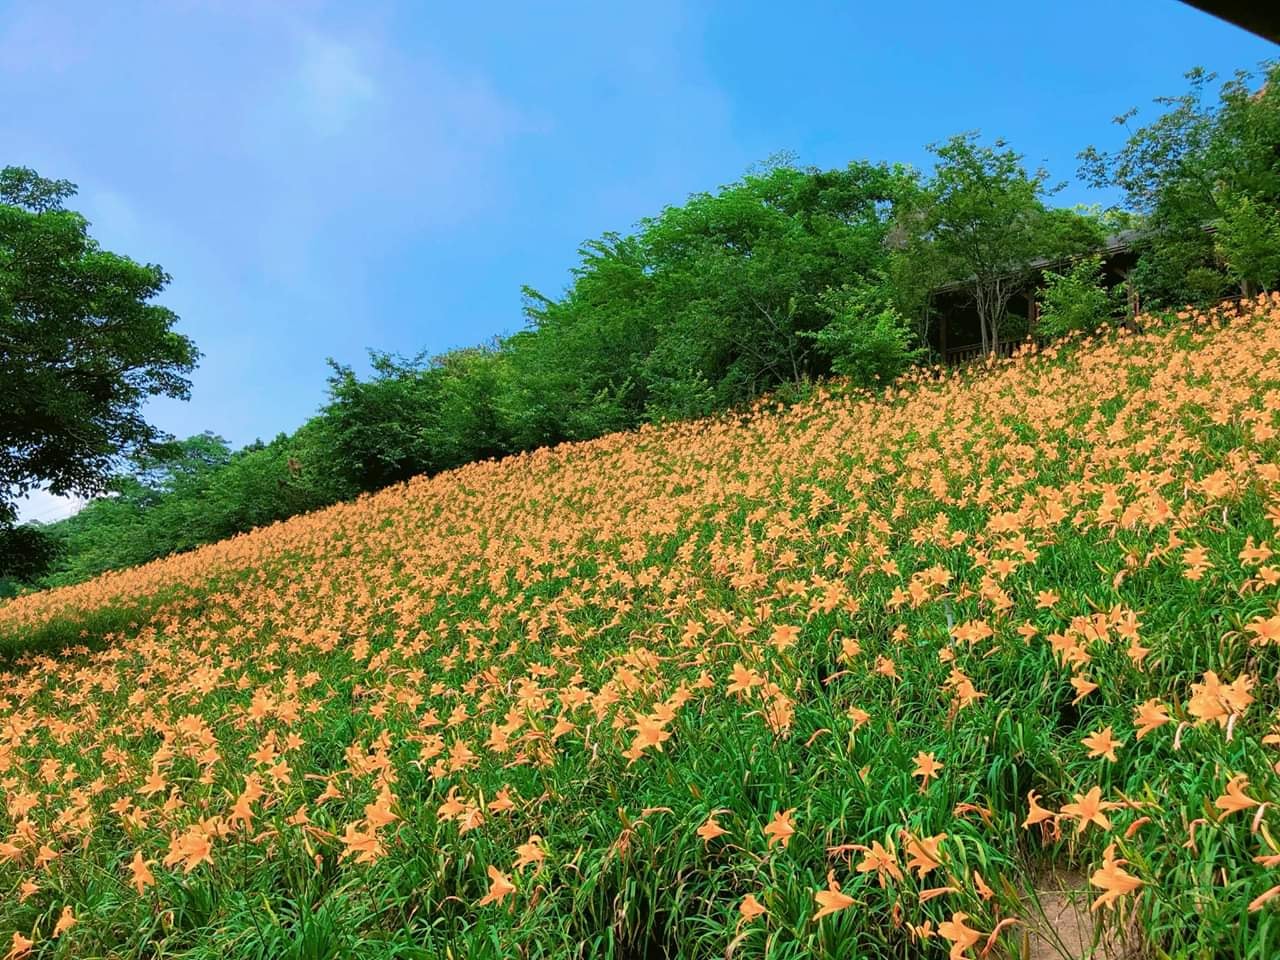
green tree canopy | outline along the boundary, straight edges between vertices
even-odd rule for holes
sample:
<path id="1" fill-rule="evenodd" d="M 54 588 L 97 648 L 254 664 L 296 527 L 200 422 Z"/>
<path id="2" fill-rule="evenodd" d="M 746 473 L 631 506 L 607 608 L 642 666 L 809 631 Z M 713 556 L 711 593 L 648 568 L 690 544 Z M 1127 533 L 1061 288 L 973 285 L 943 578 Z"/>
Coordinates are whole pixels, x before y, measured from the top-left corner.
<path id="1" fill-rule="evenodd" d="M 28 168 L 7 167 L 0 171 L 0 411 L 0 520 L 13 518 L 15 498 L 41 484 L 55 493 L 100 493 L 120 457 L 143 452 L 165 437 L 143 417 L 143 401 L 152 396 L 186 398 L 197 353 L 192 341 L 174 331 L 175 313 L 151 301 L 170 281 L 163 268 L 104 250 L 89 236 L 87 220 L 63 205 L 76 191 L 70 182 L 44 179 Z"/>
<path id="2" fill-rule="evenodd" d="M 1121 148 L 1109 153 L 1090 147 L 1081 153 L 1081 176 L 1093 186 L 1119 188 L 1129 208 L 1141 215 L 1142 254 L 1134 276 L 1145 299 L 1159 306 L 1177 306 L 1188 301 L 1207 300 L 1226 293 L 1234 281 L 1245 295 L 1280 282 L 1280 264 L 1273 252 L 1280 230 L 1276 212 L 1280 205 L 1280 63 L 1268 62 L 1261 64 L 1262 82 L 1254 72 L 1238 71 L 1220 87 L 1216 100 L 1211 95 L 1216 75 L 1197 67 L 1186 74 L 1190 89 L 1178 96 L 1157 99 L 1165 111 L 1151 122 L 1132 131 Z M 1137 113 L 1135 108 L 1115 119 L 1126 127 Z"/>
<path id="3" fill-rule="evenodd" d="M 915 205 L 900 211 L 899 227 L 908 237 L 906 249 L 922 247 L 931 251 L 935 269 L 967 289 L 978 313 L 983 350 L 995 350 L 1012 297 L 1028 292 L 1039 265 L 1098 247 L 1104 238 L 1096 220 L 1073 211 L 1047 206 L 1046 201 L 1053 193 L 1044 171 L 1026 172 L 1020 155 L 998 140 L 990 147 L 978 142 L 977 134 L 963 134 L 930 148 L 937 158 L 935 171 L 915 200 Z"/>
<path id="4" fill-rule="evenodd" d="M 807 336 L 830 320 L 819 299 L 825 289 L 863 280 L 885 266 L 889 253 L 885 242 L 895 202 L 914 184 L 914 174 L 902 167 L 857 162 L 836 170 L 803 169 L 781 162 L 642 221 L 633 237 L 611 234 L 584 247 L 570 289 L 558 301 L 527 290 L 534 336 L 514 343 L 522 382 L 562 383 L 550 368 L 572 352 L 572 369 L 587 372 L 568 388 L 593 413 L 577 422 L 568 419 L 540 432 L 570 437 L 603 424 L 624 426 L 645 418 L 698 415 L 752 398 L 784 382 L 798 382 L 829 371 L 829 361 Z M 557 419 L 556 405 L 532 398 L 547 420 Z"/>

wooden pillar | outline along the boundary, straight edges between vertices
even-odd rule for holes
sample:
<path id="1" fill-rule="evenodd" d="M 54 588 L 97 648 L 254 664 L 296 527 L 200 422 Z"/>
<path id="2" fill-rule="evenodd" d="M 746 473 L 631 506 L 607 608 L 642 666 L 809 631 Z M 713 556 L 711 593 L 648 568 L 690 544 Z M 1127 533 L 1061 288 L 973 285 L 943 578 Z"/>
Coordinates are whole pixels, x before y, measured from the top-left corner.
<path id="1" fill-rule="evenodd" d="M 947 359 L 947 340 L 948 314 L 946 309 L 939 311 L 939 349 L 942 356 L 942 361 L 945 366 Z"/>

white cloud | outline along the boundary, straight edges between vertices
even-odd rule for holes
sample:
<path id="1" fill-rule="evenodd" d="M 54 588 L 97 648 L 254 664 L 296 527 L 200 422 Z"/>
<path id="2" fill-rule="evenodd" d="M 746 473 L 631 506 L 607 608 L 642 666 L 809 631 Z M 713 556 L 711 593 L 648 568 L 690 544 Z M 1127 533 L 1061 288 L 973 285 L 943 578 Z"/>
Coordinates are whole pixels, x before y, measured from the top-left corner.
<path id="1" fill-rule="evenodd" d="M 85 498 L 73 496 L 59 496 L 42 489 L 31 492 L 17 503 L 19 522 L 31 522 L 50 523 L 74 515 L 89 501 Z"/>
<path id="2" fill-rule="evenodd" d="M 275 26 L 281 58 L 277 68 L 265 70 L 255 95 L 239 116 L 229 157 L 244 195 L 257 195 L 250 243 L 254 269 L 279 289 L 309 295 L 317 270 L 325 270 L 328 298 L 347 296 L 354 306 L 361 299 L 360 283 L 370 264 L 408 238 L 447 231 L 502 206 L 512 189 L 505 166 L 515 140 L 542 128 L 497 91 L 488 76 L 425 52 L 410 53 L 397 46 L 388 30 L 369 23 L 352 30 L 288 20 Z M 358 256 L 353 256 L 352 237 L 359 237 Z"/>
<path id="3" fill-rule="evenodd" d="M 355 50 L 350 46 L 331 38 L 312 33 L 303 37 L 296 79 L 298 100 L 301 111 L 315 133 L 325 136 L 333 136 L 344 132 L 349 126 L 378 95 L 378 84 L 363 67 Z"/>

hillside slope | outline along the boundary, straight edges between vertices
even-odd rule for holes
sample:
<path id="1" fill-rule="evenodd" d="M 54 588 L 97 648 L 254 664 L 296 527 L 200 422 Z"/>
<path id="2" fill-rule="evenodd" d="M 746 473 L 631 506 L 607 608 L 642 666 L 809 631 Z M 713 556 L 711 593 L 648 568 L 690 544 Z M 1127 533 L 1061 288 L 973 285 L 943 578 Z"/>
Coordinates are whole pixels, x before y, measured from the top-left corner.
<path id="1" fill-rule="evenodd" d="M 1046 869 L 1084 870 L 1100 917 L 1158 954 L 1268 957 L 1280 950 L 1277 732 L 1280 563 L 1272 554 L 1280 512 L 1280 296 L 1223 313 L 1180 320 L 904 387 L 878 398 L 829 392 L 790 409 L 641 431 L 460 469 L 151 565 L 0 605 L 0 938 L 32 956 L 348 957 L 969 956 L 1013 950 L 1041 926 L 1031 892 Z"/>

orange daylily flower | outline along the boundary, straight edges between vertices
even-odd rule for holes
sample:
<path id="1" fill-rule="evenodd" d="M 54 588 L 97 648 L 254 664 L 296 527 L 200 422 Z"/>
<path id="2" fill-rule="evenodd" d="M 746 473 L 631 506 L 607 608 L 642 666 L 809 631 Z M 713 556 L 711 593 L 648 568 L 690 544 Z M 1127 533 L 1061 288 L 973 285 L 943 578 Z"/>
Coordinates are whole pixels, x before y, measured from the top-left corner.
<path id="1" fill-rule="evenodd" d="M 195 824 L 183 833 L 172 838 L 169 852 L 161 862 L 166 867 L 182 864 L 184 874 L 189 874 L 201 863 L 212 863 L 212 842 L 209 834 L 201 824 Z"/>
<path id="2" fill-rule="evenodd" d="M 1248 674 L 1242 675 L 1230 684 L 1223 683 L 1214 671 L 1206 671 L 1201 683 L 1191 685 L 1192 696 L 1187 704 L 1187 712 L 1201 722 L 1215 721 L 1220 727 L 1226 727 L 1232 716 L 1244 713 L 1254 699 L 1250 692 L 1254 681 Z"/>
<path id="3" fill-rule="evenodd" d="M 963 960 L 965 953 L 982 938 L 982 934 L 966 925 L 970 915 L 964 912 L 953 912 L 950 919 L 939 924 L 937 931 L 939 935 L 952 943 L 949 953 L 949 960 Z"/>
<path id="4" fill-rule="evenodd" d="M 1136 738 L 1140 740 L 1157 728 L 1169 722 L 1171 718 L 1166 709 L 1156 698 L 1151 698 L 1134 708 L 1134 721 L 1136 729 Z"/>
<path id="5" fill-rule="evenodd" d="M 752 921 L 756 918 L 767 913 L 767 909 L 758 901 L 754 895 L 749 893 L 743 899 L 740 903 L 738 909 L 743 921 L 748 923 Z"/>
<path id="6" fill-rule="evenodd" d="M 1121 897 L 1131 894 L 1143 885 L 1142 881 L 1123 870 L 1122 865 L 1127 861 L 1115 859 L 1115 842 L 1109 844 L 1104 854 L 1103 866 L 1092 874 L 1089 882 L 1105 891 L 1091 906 L 1092 911 L 1104 906 L 1114 906 L 1114 902 Z"/>
<path id="7" fill-rule="evenodd" d="M 375 801 L 364 806 L 365 817 L 371 829 L 376 829 L 388 825 L 400 818 L 391 808 L 396 802 L 396 798 L 388 786 L 384 784 Z"/>
<path id="8" fill-rule="evenodd" d="M 1028 815 L 1022 824 L 1024 829 L 1045 821 L 1053 819 L 1055 814 L 1051 811 L 1039 805 L 1037 792 L 1031 789 L 1027 795 L 1029 810 Z"/>
<path id="9" fill-rule="evenodd" d="M 516 889 L 508 876 L 500 871 L 495 866 L 490 865 L 487 870 L 490 881 L 490 886 L 488 891 L 482 899 L 476 905 L 482 907 L 494 903 L 499 903 Z"/>
<path id="10" fill-rule="evenodd" d="M 897 863 L 896 855 L 877 841 L 873 841 L 869 848 L 860 845 L 855 848 L 864 851 L 864 856 L 856 868 L 859 873 L 876 872 L 878 883 L 883 888 L 886 884 L 886 876 L 900 882 L 903 878 L 903 874 Z"/>
<path id="11" fill-rule="evenodd" d="M 915 761 L 916 766 L 913 771 L 913 776 L 921 777 L 921 792 L 925 791 L 931 779 L 935 778 L 943 768 L 943 764 L 937 762 L 933 754 L 921 751 L 916 754 Z"/>
<path id="12" fill-rule="evenodd" d="M 1248 785 L 1250 779 L 1245 775 L 1236 775 L 1231 778 L 1226 785 L 1224 794 L 1218 797 L 1214 802 L 1214 806 L 1226 815 L 1256 806 L 1260 803 L 1243 792 Z"/>
<path id="13" fill-rule="evenodd" d="M 974 869 L 973 874 L 974 885 L 977 892 L 983 901 L 990 901 L 994 895 L 994 891 L 990 887 L 982 876 L 980 872 Z"/>
<path id="14" fill-rule="evenodd" d="M 848 709 L 847 714 L 853 724 L 853 731 L 858 730 L 870 720 L 870 713 L 855 706 Z"/>
<path id="15" fill-rule="evenodd" d="M 791 625 L 776 625 L 770 637 L 769 642 L 778 652 L 784 652 L 795 644 L 799 638 L 799 627 Z"/>
<path id="16" fill-rule="evenodd" d="M 489 812 L 497 814 L 506 812 L 514 809 L 516 805 L 510 796 L 510 787 L 504 786 L 486 808 Z"/>
<path id="17" fill-rule="evenodd" d="M 828 889 L 815 892 L 814 898 L 819 908 L 812 917 L 812 922 L 845 909 L 855 903 L 854 899 L 841 892 L 839 883 L 834 879 L 834 871 L 828 871 Z"/>
<path id="18" fill-rule="evenodd" d="M 713 839 L 728 832 L 718 824 L 714 815 L 710 815 L 704 823 L 694 832 L 707 844 Z"/>
<path id="19" fill-rule="evenodd" d="M 725 691 L 729 694 L 748 694 L 752 688 L 760 685 L 764 682 L 762 678 L 739 661 L 733 665 L 731 676 L 731 682 Z"/>
<path id="20" fill-rule="evenodd" d="M 157 770 L 153 769 L 144 784 L 139 788 L 138 792 L 144 796 L 150 796 L 158 792 L 163 792 L 168 786 L 167 782 L 162 774 Z"/>
<path id="21" fill-rule="evenodd" d="M 131 882 L 141 897 L 146 887 L 154 885 L 154 877 L 149 868 L 149 864 L 155 862 L 145 860 L 140 850 L 134 853 L 133 859 L 127 866 L 131 874 Z"/>
<path id="22" fill-rule="evenodd" d="M 1089 748 L 1089 758 L 1104 758 L 1113 763 L 1117 761 L 1116 749 L 1123 745 L 1123 741 L 1117 741 L 1114 737 L 1112 727 L 1108 726 L 1083 738 L 1082 743 Z"/>
<path id="23" fill-rule="evenodd" d="M 526 865 L 544 862 L 547 853 L 542 846 L 542 838 L 535 834 L 527 841 L 516 848 L 517 857 L 513 865 L 514 869 L 520 870 Z"/>
<path id="24" fill-rule="evenodd" d="M 1259 617 L 1245 626 L 1246 630 L 1253 635 L 1253 643 L 1262 646 L 1274 644 L 1280 644 L 1280 612 L 1268 618 Z"/>
<path id="25" fill-rule="evenodd" d="M 345 848 L 341 854 L 341 858 L 353 857 L 356 863 L 371 863 L 385 855 L 385 849 L 373 828 L 361 829 L 360 823 L 348 823 L 341 840 Z"/>
<path id="26" fill-rule="evenodd" d="M 1110 821 L 1104 812 L 1111 805 L 1101 799 L 1101 790 L 1096 785 L 1083 795 L 1075 793 L 1073 802 L 1062 805 L 1058 815 L 1077 820 L 1077 834 L 1082 833 L 1090 823 L 1094 824 L 1107 831 L 1112 827 Z"/>
<path id="27" fill-rule="evenodd" d="M 73 914 L 71 906 L 65 905 L 53 929 L 52 938 L 56 939 L 76 925 L 77 921 Z"/>
<path id="28" fill-rule="evenodd" d="M 794 808 L 786 810 L 778 812 L 770 822 L 763 828 L 763 832 L 767 838 L 767 846 L 772 847 L 776 842 L 785 848 L 795 831 L 791 818 Z"/>
<path id="29" fill-rule="evenodd" d="M 1071 678 L 1070 682 L 1076 692 L 1076 696 L 1072 701 L 1072 705 L 1076 705 L 1090 693 L 1098 689 L 1098 685 L 1081 676 L 1076 675 Z"/>
<path id="30" fill-rule="evenodd" d="M 15 931 L 12 936 L 10 951 L 5 956 L 5 960 L 16 960 L 28 954 L 34 945 L 34 941 L 25 937 L 19 932 Z"/>
<path id="31" fill-rule="evenodd" d="M 914 871 L 918 878 L 923 878 L 926 874 L 940 866 L 942 862 L 940 850 L 941 842 L 946 839 L 947 834 L 943 833 L 924 838 L 919 838 L 907 836 L 904 849 L 907 860 L 907 867 L 909 871 Z"/>

